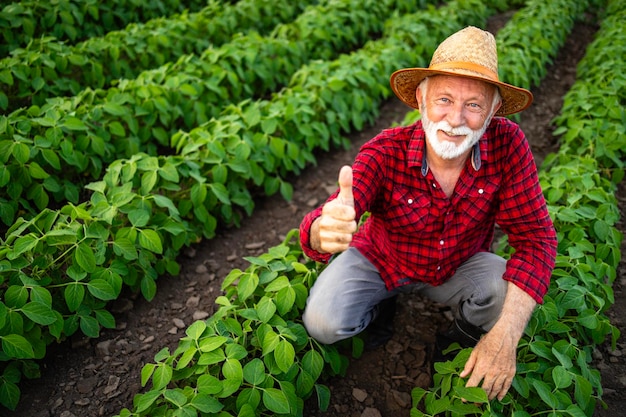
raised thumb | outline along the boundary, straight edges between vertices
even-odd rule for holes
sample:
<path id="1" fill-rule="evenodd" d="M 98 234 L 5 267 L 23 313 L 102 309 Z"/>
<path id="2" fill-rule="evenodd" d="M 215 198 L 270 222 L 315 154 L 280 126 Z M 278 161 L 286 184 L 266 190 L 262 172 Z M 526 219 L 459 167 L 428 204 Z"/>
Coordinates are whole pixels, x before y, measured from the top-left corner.
<path id="1" fill-rule="evenodd" d="M 346 165 L 342 167 L 339 173 L 338 183 L 339 185 L 339 193 L 338 198 L 341 203 L 349 206 L 354 207 L 354 199 L 352 190 L 353 180 L 353 172 L 351 167 Z"/>

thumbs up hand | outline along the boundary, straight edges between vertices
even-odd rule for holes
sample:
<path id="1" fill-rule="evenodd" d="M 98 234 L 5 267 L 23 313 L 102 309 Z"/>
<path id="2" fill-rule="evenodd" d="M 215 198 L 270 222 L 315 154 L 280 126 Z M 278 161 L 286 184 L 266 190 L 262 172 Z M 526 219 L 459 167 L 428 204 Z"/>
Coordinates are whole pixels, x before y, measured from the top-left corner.
<path id="1" fill-rule="evenodd" d="M 337 198 L 325 204 L 322 210 L 322 215 L 313 223 L 311 231 L 311 244 L 313 248 L 321 252 L 328 253 L 335 253 L 344 251 L 348 248 L 353 236 L 357 229 L 356 214 L 354 207 L 354 197 L 352 191 L 353 175 L 351 166 L 345 166 L 340 170 L 339 177 L 339 193 Z"/>

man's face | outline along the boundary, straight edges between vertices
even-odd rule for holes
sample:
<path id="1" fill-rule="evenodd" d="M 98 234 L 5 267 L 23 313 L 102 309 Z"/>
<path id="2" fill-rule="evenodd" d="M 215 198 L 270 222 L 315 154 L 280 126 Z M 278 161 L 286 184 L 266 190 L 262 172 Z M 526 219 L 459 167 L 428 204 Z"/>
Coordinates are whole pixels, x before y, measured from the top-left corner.
<path id="1" fill-rule="evenodd" d="M 494 107 L 495 87 L 485 82 L 461 77 L 439 75 L 429 78 L 426 90 L 417 89 L 417 98 L 420 103 L 423 125 L 430 148 L 440 157 L 444 159 L 453 159 L 465 155 L 484 133 L 493 115 L 499 107 L 499 103 Z"/>

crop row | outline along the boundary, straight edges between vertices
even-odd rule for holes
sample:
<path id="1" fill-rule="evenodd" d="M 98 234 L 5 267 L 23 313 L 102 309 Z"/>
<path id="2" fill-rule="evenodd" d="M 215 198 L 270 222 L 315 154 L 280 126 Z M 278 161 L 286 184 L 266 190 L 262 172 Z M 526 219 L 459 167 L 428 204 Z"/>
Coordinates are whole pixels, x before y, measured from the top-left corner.
<path id="1" fill-rule="evenodd" d="M 302 254 L 289 236 L 284 244 L 257 258 L 248 258 L 252 266 L 244 271 L 234 270 L 224 281 L 225 296 L 217 299 L 221 307 L 213 318 L 192 324 L 174 353 L 164 350 L 155 357 L 156 363 L 146 365 L 142 373 L 142 383 L 152 383 L 152 390 L 136 397 L 134 411 L 123 410 L 120 416 L 166 415 L 171 412 L 190 410 L 225 415 L 257 415 L 260 409 L 276 414 L 297 415 L 302 405 L 301 400 L 315 390 L 322 407 L 327 404 L 329 392 L 316 381 L 325 371 L 320 367 L 326 362 L 329 374 L 341 373 L 346 363 L 332 347 L 320 346 L 303 336 L 299 318 L 308 286 L 314 281 L 318 266 L 299 264 Z M 593 415 L 596 397 L 602 393 L 598 372 L 590 367 L 591 353 L 594 344 L 600 343 L 609 335 L 616 339 L 616 330 L 602 313 L 613 303 L 610 285 L 615 278 L 621 238 L 614 225 L 619 216 L 613 194 L 614 185 L 601 176 L 584 172 L 581 181 L 571 181 L 571 188 L 562 192 L 563 179 L 579 177 L 572 169 L 577 163 L 557 166 L 553 184 L 551 174 L 542 173 L 542 181 L 559 234 L 559 256 L 551 290 L 544 303 L 533 316 L 520 346 L 518 375 L 514 383 L 514 392 L 502 402 L 489 404 L 481 389 L 464 389 L 464 383 L 456 376 L 469 351 L 463 351 L 453 363 L 437 364 L 436 389 L 429 393 L 418 388 L 413 392 L 416 407 L 423 398 L 429 414 L 413 409 L 412 415 L 503 415 L 529 416 L 531 412 L 545 410 L 556 415 Z M 555 52 L 531 49 L 523 57 L 548 65 L 545 56 Z M 511 24 L 518 24 L 530 15 L 536 17 L 537 4 L 533 3 L 516 15 Z M 561 2 L 558 6 L 580 17 L 585 9 L 570 2 Z M 617 75 L 621 62 L 613 56 L 612 64 L 602 67 Z M 555 206 L 554 198 L 567 200 L 566 208 Z M 582 231 L 591 219 L 592 231 L 587 235 Z M 572 114 L 572 120 L 580 119 L 580 114 Z M 624 17 L 613 8 L 617 19 Z M 563 24 L 571 30 L 573 21 Z M 503 70 L 513 70 L 507 62 Z M 616 23 L 608 21 L 605 26 L 610 27 Z M 616 173 L 613 181 L 621 179 Z M 525 79 L 534 79 L 531 73 Z M 475 404 L 465 403 L 462 398 Z"/>
<path id="2" fill-rule="evenodd" d="M 154 19 L 144 23 L 131 24 L 123 30 L 108 32 L 103 37 L 92 37 L 77 45 L 67 45 L 49 36 L 33 42 L 28 48 L 13 51 L 12 56 L 0 60 L 0 107 L 8 112 L 31 105 L 43 105 L 48 98 L 73 95 L 86 88 L 94 89 L 108 87 L 118 78 L 134 78 L 143 70 L 159 67 L 184 55 L 201 53 L 210 46 L 217 46 L 229 41 L 235 33 L 253 31 L 267 33 L 280 23 L 292 20 L 310 4 L 317 3 L 313 0 L 296 2 L 272 0 L 242 0 L 230 5 L 215 0 L 199 11 Z"/>
<path id="3" fill-rule="evenodd" d="M 0 47 L 0 57 L 4 57 L 16 49 L 25 47 L 35 39 L 48 36 L 53 36 L 60 40 L 73 42 L 78 40 L 102 35 L 107 32 L 123 28 L 132 22 L 139 22 L 177 12 L 182 12 L 186 10 L 196 11 L 206 5 L 206 0 L 160 0 L 145 2 L 139 2 L 130 0 L 112 1 L 84 0 L 43 2 L 34 0 L 24 0 L 5 5 L 0 13 L 0 34 L 3 40 Z"/>
<path id="4" fill-rule="evenodd" d="M 403 17 L 381 40 L 370 42 L 360 51 L 332 62 L 320 61 L 305 67 L 294 76 L 291 87 L 274 96 L 272 100 L 248 101 L 229 108 L 222 117 L 174 138 L 181 155 L 155 157 L 141 154 L 111 163 L 103 179 L 88 186 L 93 193 L 90 201 L 79 205 L 67 204 L 58 211 L 47 209 L 29 220 L 19 218 L 10 228 L 0 250 L 0 268 L 7 287 L 4 306 L 8 317 L 1 337 L 8 364 L 4 374 L 37 376 L 31 360 L 42 357 L 48 344 L 80 329 L 89 337 L 97 337 L 100 326 L 112 326 L 112 317 L 106 310 L 106 302 L 116 297 L 124 285 L 140 291 L 150 300 L 156 290 L 155 280 L 160 273 L 177 274 L 176 256 L 183 245 L 195 242 L 200 236 L 213 237 L 218 217 L 237 221 L 237 206 L 250 213 L 254 204 L 249 191 L 250 182 L 263 186 L 268 195 L 280 189 L 284 196 L 290 196 L 290 186 L 279 175 L 297 172 L 308 162 L 314 162 L 312 150 L 317 147 L 329 148 L 331 138 L 341 144 L 341 131 L 359 127 L 376 116 L 381 100 L 390 93 L 387 78 L 392 66 L 426 61 L 436 46 L 436 40 L 467 24 L 481 25 L 486 13 L 481 1 L 463 0 L 440 10 Z M 18 388 L 13 378 L 4 380 L 14 391 Z"/>
<path id="5" fill-rule="evenodd" d="M 602 26 L 578 67 L 577 81 L 566 95 L 561 113 L 555 120 L 562 142 L 559 152 L 546 158 L 539 175 L 542 188 L 558 233 L 558 253 L 550 287 L 542 305 L 534 313 L 518 348 L 518 368 L 512 390 L 502 402 L 489 402 L 483 391 L 464 389 L 464 382 L 457 376 L 470 351 L 462 351 L 453 362 L 437 365 L 436 387 L 431 390 L 413 389 L 413 401 L 427 411 L 412 410 L 412 416 L 432 416 L 445 410 L 445 414 L 480 416 L 511 415 L 523 417 L 539 414 L 566 416 L 592 416 L 603 393 L 599 370 L 593 368 L 592 357 L 595 348 L 610 338 L 614 347 L 620 332 L 608 319 L 606 312 L 615 301 L 612 287 L 621 257 L 620 246 L 623 237 L 616 227 L 620 215 L 615 194 L 616 186 L 623 178 L 623 154 L 606 155 L 604 149 L 611 148 L 618 136 L 624 141 L 623 109 L 612 113 L 604 100 L 616 92 L 625 98 L 626 81 L 621 74 L 626 50 L 626 37 L 621 31 L 619 22 L 626 17 L 626 7 L 618 1 L 610 1 L 602 19 Z M 594 6 L 602 8 L 604 2 L 595 2 Z M 597 108 L 605 111 L 589 112 Z M 463 398 L 474 404 L 463 403 Z"/>
<path id="6" fill-rule="evenodd" d="M 0 188 L 6 189 L 7 200 L 0 199 L 1 217 L 4 224 L 11 224 L 17 211 L 21 209 L 27 214 L 48 207 L 51 200 L 57 204 L 66 201 L 78 203 L 83 183 L 100 178 L 103 168 L 115 160 L 143 152 L 153 156 L 170 145 L 170 137 L 182 127 L 191 128 L 217 116 L 224 107 L 248 97 L 261 97 L 288 83 L 295 70 L 310 59 L 329 59 L 348 49 L 357 47 L 373 36 L 379 35 L 383 28 L 379 16 L 395 11 L 406 11 L 415 4 L 409 0 L 364 1 L 356 0 L 336 0 L 328 4 L 309 8 L 291 23 L 277 26 L 274 36 L 264 37 L 254 34 L 239 37 L 219 48 L 210 48 L 200 56 L 190 55 L 173 64 L 142 73 L 137 79 L 121 81 L 119 86 L 105 90 L 87 90 L 72 98 L 54 100 L 41 108 L 34 106 L 26 111 L 14 113 L 7 118 L 0 117 L 0 159 Z"/>
<path id="7" fill-rule="evenodd" d="M 334 346 L 322 346 L 306 335 L 300 319 L 308 291 L 317 274 L 317 265 L 299 263 L 302 256 L 294 230 L 282 245 L 257 258 L 247 258 L 251 265 L 246 271 L 234 270 L 225 278 L 222 288 L 226 294 L 216 300 L 220 307 L 210 320 L 193 323 L 173 354 L 167 348 L 156 354 L 155 363 L 144 366 L 141 377 L 143 385 L 151 385 L 151 389 L 135 397 L 133 410 L 122 410 L 120 416 L 161 416 L 196 412 L 202 415 L 240 416 L 271 415 L 298 415 L 302 413 L 304 400 L 315 392 L 322 410 L 328 405 L 329 391 L 317 380 L 324 374 L 342 374 L 348 360 L 338 354 Z M 305 80 L 302 89 L 296 87 L 294 92 L 282 92 L 289 97 L 310 96 L 324 106 L 307 105 L 298 109 L 311 109 L 308 124 L 318 123 L 314 115 L 326 113 L 333 121 L 338 117 L 335 111 L 348 115 L 343 121 L 325 124 L 361 128 L 366 120 L 362 114 L 376 115 L 381 99 L 389 95 L 388 74 L 398 65 L 425 65 L 440 39 L 466 25 L 482 25 L 489 12 L 482 1 L 453 1 L 440 10 L 406 16 L 393 23 L 389 37 L 369 43 L 359 51 L 332 62 L 321 62 L 310 65 L 293 78 Z M 343 144 L 342 140 L 330 143 L 331 134 L 317 144 L 311 136 L 299 144 L 301 153 L 315 148 Z M 355 340 L 355 350 L 360 350 L 359 342 Z M 374 100 L 364 102 L 364 96 Z"/>

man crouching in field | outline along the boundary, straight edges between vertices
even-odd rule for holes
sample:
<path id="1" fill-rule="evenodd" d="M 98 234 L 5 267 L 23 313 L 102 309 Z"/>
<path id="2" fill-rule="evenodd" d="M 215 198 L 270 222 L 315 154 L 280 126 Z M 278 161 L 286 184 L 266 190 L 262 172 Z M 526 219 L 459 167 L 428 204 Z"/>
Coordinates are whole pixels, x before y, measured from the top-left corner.
<path id="1" fill-rule="evenodd" d="M 453 307 L 456 317 L 450 329 L 437 336 L 439 351 L 455 341 L 466 347 L 475 346 L 460 376 L 468 378 L 467 387 L 481 386 L 491 398 L 502 399 L 508 391 L 516 371 L 516 348 L 536 304 L 541 303 L 548 288 L 556 254 L 556 236 L 539 183 L 535 164 L 528 142 L 517 124 L 503 117 L 524 110 L 533 100 L 529 91 L 498 81 L 496 41 L 491 34 L 475 27 L 468 27 L 450 36 L 436 49 L 429 67 L 397 70 L 391 77 L 391 88 L 402 101 L 421 112 L 421 120 L 411 125 L 385 130 L 364 145 L 351 166 L 343 167 L 339 174 L 339 188 L 324 205 L 305 215 L 300 228 L 301 244 L 306 254 L 316 261 L 330 262 L 312 287 L 303 318 L 308 333 L 320 342 L 330 344 L 355 335 L 368 328 L 368 344 L 375 347 L 390 340 L 395 299 L 400 292 L 411 288 L 435 301 Z M 507 260 L 490 252 L 496 223 L 506 235 L 515 253 Z M 370 217 L 357 229 L 358 220 L 367 211 Z"/>

